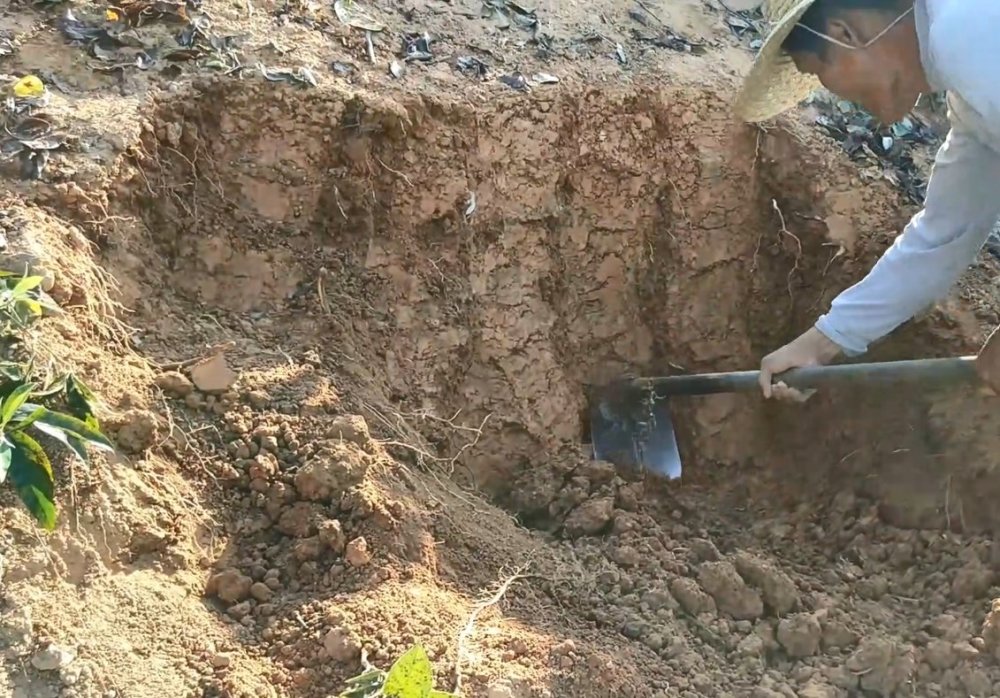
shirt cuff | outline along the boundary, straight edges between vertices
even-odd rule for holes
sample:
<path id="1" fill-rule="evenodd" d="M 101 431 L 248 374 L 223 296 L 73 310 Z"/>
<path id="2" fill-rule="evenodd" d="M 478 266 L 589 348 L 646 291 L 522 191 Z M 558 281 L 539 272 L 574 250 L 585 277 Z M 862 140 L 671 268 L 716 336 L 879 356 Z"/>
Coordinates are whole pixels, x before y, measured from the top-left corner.
<path id="1" fill-rule="evenodd" d="M 824 315 L 819 318 L 815 324 L 815 328 L 828 339 L 840 347 L 841 351 L 848 357 L 858 356 L 865 353 L 868 349 L 868 345 L 862 341 L 847 335 L 833 327 L 828 315 Z"/>

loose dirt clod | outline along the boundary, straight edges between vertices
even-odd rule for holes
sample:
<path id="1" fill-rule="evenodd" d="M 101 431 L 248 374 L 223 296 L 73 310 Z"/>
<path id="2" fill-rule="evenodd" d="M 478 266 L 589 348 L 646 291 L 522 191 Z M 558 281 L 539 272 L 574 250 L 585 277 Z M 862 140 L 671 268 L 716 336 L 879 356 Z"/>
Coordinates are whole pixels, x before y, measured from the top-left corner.
<path id="1" fill-rule="evenodd" d="M 370 563 L 372 559 L 372 554 L 369 549 L 367 541 L 363 536 L 347 543 L 344 553 L 345 560 L 353 567 L 362 567 Z"/>
<path id="2" fill-rule="evenodd" d="M 228 366 L 224 354 L 217 354 L 207 360 L 193 365 L 190 370 L 191 381 L 197 389 L 207 394 L 220 394 L 229 390 L 239 376 Z"/>
<path id="3" fill-rule="evenodd" d="M 190 379 L 180 372 L 175 371 L 164 373 L 157 377 L 156 383 L 167 395 L 177 398 L 184 398 L 191 394 L 194 389 L 194 385 Z"/>
<path id="4" fill-rule="evenodd" d="M 605 497 L 585 501 L 568 515 L 564 524 L 564 529 L 567 536 L 571 538 L 575 538 L 586 535 L 594 535 L 606 527 L 612 521 L 614 510 L 614 497 Z"/>
<path id="5" fill-rule="evenodd" d="M 808 657 L 814 655 L 819 650 L 822 632 L 819 620 L 811 613 L 800 613 L 782 619 L 778 622 L 776 638 L 778 642 L 791 657 Z"/>
<path id="6" fill-rule="evenodd" d="M 251 592 L 253 580 L 236 569 L 230 568 L 219 573 L 210 579 L 208 585 L 208 593 L 216 595 L 225 602 L 234 603 L 244 600 Z"/>
<path id="7" fill-rule="evenodd" d="M 740 576 L 761 590 L 764 602 L 776 615 L 781 616 L 791 611 L 799 605 L 799 594 L 793 581 L 783 572 L 767 562 L 762 561 L 744 552 L 736 555 L 733 560 L 736 570 Z"/>
<path id="8" fill-rule="evenodd" d="M 52 643 L 35 653 L 31 659 L 31 665 L 40 671 L 54 671 L 59 670 L 67 666 L 75 660 L 77 654 L 75 649 L 70 647 L 66 647 Z"/>
<path id="9" fill-rule="evenodd" d="M 356 661 L 361 651 L 361 646 L 357 638 L 349 631 L 343 628 L 331 628 L 323 638 L 323 646 L 328 656 L 335 661 L 342 662 L 352 662 Z"/>
<path id="10" fill-rule="evenodd" d="M 699 568 L 698 580 L 702 587 L 712 596 L 719 611 L 732 617 L 737 620 L 753 620 L 763 615 L 763 602 L 759 593 L 748 587 L 731 562 L 725 561 L 703 563 Z"/>
<path id="11" fill-rule="evenodd" d="M 884 638 L 864 638 L 857 650 L 849 657 L 845 665 L 847 669 L 858 676 L 861 688 L 881 696 L 891 696 L 896 689 L 910 681 L 916 667 L 914 652 L 912 647 Z"/>

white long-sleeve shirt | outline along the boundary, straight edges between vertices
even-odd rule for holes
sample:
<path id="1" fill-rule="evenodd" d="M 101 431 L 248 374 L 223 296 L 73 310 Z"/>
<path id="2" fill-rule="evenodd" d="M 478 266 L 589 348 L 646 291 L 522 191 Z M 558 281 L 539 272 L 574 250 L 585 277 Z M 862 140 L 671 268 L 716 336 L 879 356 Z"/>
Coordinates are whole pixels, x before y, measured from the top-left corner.
<path id="1" fill-rule="evenodd" d="M 928 183 L 925 204 L 863 280 L 841 293 L 833 302 L 830 311 L 819 318 L 815 327 L 850 355 L 865 353 L 870 345 L 942 297 L 977 256 L 1000 216 L 1000 0 L 916 0 L 914 13 L 923 67 L 933 88 L 947 92 L 951 130 L 937 154 Z"/>

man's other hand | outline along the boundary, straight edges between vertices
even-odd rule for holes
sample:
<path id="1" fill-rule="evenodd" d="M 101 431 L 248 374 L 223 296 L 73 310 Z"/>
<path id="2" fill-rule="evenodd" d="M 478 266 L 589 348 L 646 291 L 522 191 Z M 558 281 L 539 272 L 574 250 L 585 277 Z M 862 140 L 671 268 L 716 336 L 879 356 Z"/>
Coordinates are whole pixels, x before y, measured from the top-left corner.
<path id="1" fill-rule="evenodd" d="M 773 398 L 801 402 L 812 396 L 816 390 L 800 391 L 789 387 L 782 382 L 772 383 L 774 376 L 795 368 L 823 365 L 830 362 L 841 353 L 839 346 L 813 327 L 793 341 L 768 355 L 762 360 L 759 380 L 765 398 Z"/>

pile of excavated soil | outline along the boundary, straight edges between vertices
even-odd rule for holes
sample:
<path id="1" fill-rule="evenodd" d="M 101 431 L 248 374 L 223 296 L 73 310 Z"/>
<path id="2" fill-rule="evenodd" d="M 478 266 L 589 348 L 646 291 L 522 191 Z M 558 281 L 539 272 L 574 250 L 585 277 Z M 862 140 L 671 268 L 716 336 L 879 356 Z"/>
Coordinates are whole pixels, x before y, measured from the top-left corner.
<path id="1" fill-rule="evenodd" d="M 16 697 L 276 696 L 305 698 L 335 695 L 366 659 L 383 668 L 418 641 L 434 660 L 439 688 L 492 698 L 640 696 L 990 696 L 1000 694 L 999 578 L 996 402 L 965 392 L 829 390 L 802 406 L 766 405 L 755 395 L 676 400 L 673 409 L 685 465 L 684 479 L 669 484 L 589 459 L 584 419 L 587 386 L 621 374 L 744 369 L 809 324 L 837 292 L 862 275 L 911 213 L 888 182 L 863 181 L 846 158 L 791 118 L 762 131 L 731 122 L 731 75 L 748 57 L 719 9 L 677 2 L 649 17 L 617 0 L 581 8 L 539 8 L 545 38 L 496 27 L 447 4 L 371 5 L 390 30 L 375 37 L 376 65 L 369 67 L 364 34 L 339 24 L 332 8 L 292 3 L 205 3 L 214 32 L 244 37 L 245 63 L 308 64 L 317 86 L 275 85 L 249 70 L 210 75 L 197 64 L 163 73 L 120 67 L 108 74 L 51 28 L 59 11 L 20 6 L 2 20 L 16 49 L 3 69 L 41 75 L 54 88 L 50 113 L 79 138 L 70 152 L 52 157 L 40 181 L 9 179 L 2 223 L 13 257 L 49 271 L 66 314 L 42 322 L 26 341 L 35 354 L 81 374 L 104 398 L 103 419 L 121 454 L 86 471 L 67 465 L 60 471 L 61 523 L 54 535 L 40 536 L 9 494 L 3 494 L 2 687 Z M 981 260 L 951 297 L 873 352 L 881 359 L 970 353 L 1000 316 L 994 261 Z M 399 31 L 431 30 L 436 59 L 393 78 L 385 68 Z M 632 33 L 663 34 L 658 21 L 703 47 L 695 53 L 673 53 Z M 517 69 L 561 78 L 522 94 L 494 77 Z M 490 64 L 489 80 L 473 81 L 452 65 L 468 53 Z"/>

